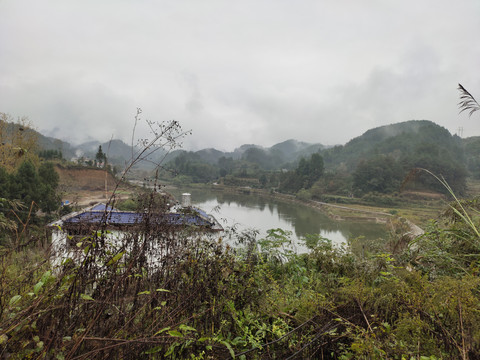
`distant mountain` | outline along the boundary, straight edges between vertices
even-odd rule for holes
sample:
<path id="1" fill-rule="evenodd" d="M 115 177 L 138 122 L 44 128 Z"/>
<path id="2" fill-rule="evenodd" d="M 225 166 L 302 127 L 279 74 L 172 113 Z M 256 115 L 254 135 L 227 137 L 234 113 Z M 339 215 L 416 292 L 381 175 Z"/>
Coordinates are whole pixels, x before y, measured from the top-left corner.
<path id="1" fill-rule="evenodd" d="M 90 141 L 77 145 L 76 148 L 77 149 L 81 151 L 86 155 L 87 154 L 92 154 L 97 152 L 98 150 L 98 146 L 102 144 L 101 142 L 94 140 L 92 141 Z"/>
<path id="2" fill-rule="evenodd" d="M 51 137 L 46 136 L 30 128 L 26 130 L 34 133 L 37 139 L 39 150 L 57 150 L 61 151 L 64 158 L 68 160 L 83 156 L 94 159 L 100 145 L 102 146 L 102 150 L 106 153 L 110 163 L 113 164 L 122 166 L 131 159 L 132 153 L 131 146 L 126 144 L 121 140 L 116 139 L 102 143 L 98 141 L 91 141 L 83 143 L 77 146 L 74 146 L 65 141 Z M 8 125 L 13 129 L 20 126 L 12 123 Z M 134 151 L 138 151 L 137 147 Z"/>
<path id="3" fill-rule="evenodd" d="M 67 142 L 51 137 L 47 137 L 37 132 L 38 145 L 41 150 L 58 150 L 62 152 L 64 158 L 71 159 L 69 158 L 75 157 L 75 153 L 76 149 Z"/>
<path id="4" fill-rule="evenodd" d="M 99 148 L 100 145 L 103 151 L 107 156 L 109 163 L 116 165 L 124 166 L 126 162 L 130 160 L 132 156 L 132 150 L 131 146 L 126 144 L 122 140 L 116 139 L 107 142 L 91 141 L 83 143 L 75 147 L 77 157 L 82 156 L 92 159 L 94 159 Z"/>
<path id="5" fill-rule="evenodd" d="M 291 139 L 274 145 L 270 148 L 270 152 L 279 152 L 283 158 L 284 162 L 292 162 L 297 160 L 302 157 L 307 157 L 316 152 L 325 148 L 325 146 L 321 144 L 312 144 Z"/>
<path id="6" fill-rule="evenodd" d="M 312 144 L 291 139 L 274 145 L 270 148 L 266 148 L 255 144 L 246 144 L 242 145 L 231 152 L 226 152 L 211 148 L 204 149 L 194 152 L 202 161 L 211 164 L 217 164 L 219 159 L 223 157 L 238 160 L 243 158 L 250 152 L 250 156 L 253 154 L 262 154 L 262 156 L 269 158 L 269 163 L 275 163 L 271 166 L 277 167 L 285 163 L 295 162 L 301 157 L 307 157 L 311 154 L 325 148 L 325 146 L 318 144 Z M 94 141 L 90 141 L 74 146 L 66 141 L 46 136 L 32 129 L 28 129 L 36 134 L 38 140 L 39 150 L 57 150 L 61 151 L 65 159 L 70 160 L 74 158 L 83 157 L 94 159 L 100 145 L 103 152 L 107 154 L 108 159 L 111 164 L 123 166 L 131 160 L 132 156 L 132 147 L 119 139 L 115 139 L 106 142 Z M 136 168 L 146 170 L 153 169 L 157 163 L 167 163 L 186 151 L 177 149 L 167 154 L 163 149 L 159 149 L 149 156 L 147 161 L 138 164 Z M 138 154 L 139 148 L 134 148 L 134 155 Z M 252 149 L 259 150 L 255 153 L 251 153 Z M 12 123 L 11 127 L 20 126 Z"/>
<path id="7" fill-rule="evenodd" d="M 312 145 L 304 142 L 302 142 L 292 139 L 290 139 L 283 142 L 274 145 L 269 149 L 272 150 L 277 150 L 284 154 L 292 154 L 302 150 Z"/>
<path id="8" fill-rule="evenodd" d="M 232 152 L 224 152 L 211 148 L 201 150 L 194 152 L 202 161 L 213 165 L 217 164 L 219 159 L 223 157 L 235 160 L 243 159 L 256 163 L 260 166 L 268 169 L 279 168 L 284 164 L 297 161 L 302 157 L 307 157 L 316 152 L 326 147 L 320 144 L 312 144 L 291 139 L 286 141 L 276 144 L 268 148 L 253 144 L 245 144 L 237 148 Z"/>
<path id="9" fill-rule="evenodd" d="M 383 149 L 388 152 L 402 145 L 401 139 L 407 137 L 412 141 L 416 143 L 421 142 L 426 143 L 452 140 L 452 136 L 448 130 L 438 125 L 431 121 L 425 120 L 412 120 L 404 122 L 389 125 L 376 128 L 369 130 L 362 135 L 349 141 L 345 146 L 351 148 L 360 146 L 364 148 L 369 149 L 376 147 L 380 144 Z M 397 140 L 392 143 L 393 139 Z"/>
<path id="10" fill-rule="evenodd" d="M 235 160 L 241 159 L 245 152 L 252 148 L 259 149 L 263 149 L 263 147 L 258 145 L 252 144 L 244 144 L 237 148 L 232 152 L 229 152 L 225 153 L 225 157 L 230 157 L 234 159 Z"/>
<path id="11" fill-rule="evenodd" d="M 205 149 L 197 151 L 196 154 L 200 156 L 201 159 L 208 163 L 212 164 L 216 164 L 220 158 L 225 156 L 225 153 L 221 151 L 217 150 L 213 148 L 207 148 L 209 149 Z"/>
<path id="12" fill-rule="evenodd" d="M 463 139 L 455 135 L 451 135 L 448 130 L 428 120 L 412 120 L 404 122 L 374 128 L 342 145 L 327 148 L 323 145 L 318 143 L 314 144 L 291 139 L 276 144 L 268 148 L 253 144 L 245 144 L 230 152 L 226 152 L 211 148 L 204 149 L 193 152 L 197 158 L 206 163 L 214 165 L 223 157 L 235 160 L 244 159 L 253 162 L 266 169 L 277 169 L 281 167 L 292 167 L 301 157 L 308 158 L 312 153 L 320 152 L 324 159 L 326 168 L 334 169 L 340 167 L 348 171 L 353 171 L 361 160 L 367 159 L 379 154 L 391 156 L 396 159 L 417 154 L 437 153 L 441 152 L 445 158 L 453 158 L 458 162 L 466 165 L 472 175 L 480 178 L 480 137 L 474 137 Z M 123 166 L 131 160 L 132 152 L 131 146 L 117 139 L 106 142 L 92 141 L 74 146 L 65 141 L 45 136 L 31 129 L 26 129 L 36 133 L 40 150 L 60 150 L 67 160 L 80 156 L 85 156 L 93 159 L 100 145 L 112 164 Z M 187 152 L 183 150 L 175 150 L 168 154 L 160 148 L 159 151 L 150 155 L 149 161 L 138 164 L 137 168 L 145 170 L 153 169 L 156 163 L 166 163 Z M 20 125 L 11 123 L 8 131 L 13 131 Z"/>
<path id="13" fill-rule="evenodd" d="M 113 163 L 125 165 L 132 157 L 132 146 L 128 145 L 121 140 L 117 139 L 114 139 L 110 141 L 101 144 L 102 150 L 107 156 L 110 162 Z M 134 153 L 139 150 L 136 148 L 134 148 Z M 97 149 L 98 152 L 98 146 Z"/>
<path id="14" fill-rule="evenodd" d="M 459 162 L 464 160 L 462 139 L 455 135 L 451 135 L 449 131 L 431 121 L 425 120 L 412 120 L 404 122 L 388 125 L 368 130 L 362 135 L 351 140 L 343 146 L 336 146 L 321 152 L 327 167 L 334 168 L 343 164 L 348 169 L 353 170 L 360 161 L 371 157 L 377 154 L 387 155 L 397 159 L 408 154 L 423 153 L 426 151 L 441 151 L 447 153 L 457 159 Z"/>
<path id="15" fill-rule="evenodd" d="M 50 137 L 45 136 L 40 133 L 32 128 L 17 123 L 0 120 L 1 127 L 0 130 L 0 134 L 3 139 L 13 138 L 15 134 L 21 133 L 30 137 L 35 138 L 39 150 L 60 150 L 67 157 L 74 156 L 74 150 L 70 144 L 61 140 Z M 5 134 L 1 134 L 2 130 L 6 132 Z"/>

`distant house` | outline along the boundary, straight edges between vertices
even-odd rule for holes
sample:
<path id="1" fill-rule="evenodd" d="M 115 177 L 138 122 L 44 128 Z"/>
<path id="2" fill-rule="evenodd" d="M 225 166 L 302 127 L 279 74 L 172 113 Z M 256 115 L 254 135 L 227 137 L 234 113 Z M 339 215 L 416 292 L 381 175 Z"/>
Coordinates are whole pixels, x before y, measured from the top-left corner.
<path id="1" fill-rule="evenodd" d="M 52 250 L 57 263 L 61 262 L 65 258 L 78 258 L 82 256 L 85 245 L 95 232 L 102 232 L 101 236 L 105 239 L 104 246 L 108 246 L 114 252 L 121 248 L 128 251 L 132 240 L 132 236 L 141 236 L 146 231 L 157 231 L 159 240 L 182 234 L 190 236 L 204 234 L 213 235 L 223 231 L 222 227 L 215 218 L 202 210 L 194 207 L 179 207 L 167 213 L 157 214 L 117 210 L 104 204 L 97 204 L 81 211 L 68 214 L 48 225 L 52 232 Z M 157 243 L 153 246 L 162 246 Z"/>

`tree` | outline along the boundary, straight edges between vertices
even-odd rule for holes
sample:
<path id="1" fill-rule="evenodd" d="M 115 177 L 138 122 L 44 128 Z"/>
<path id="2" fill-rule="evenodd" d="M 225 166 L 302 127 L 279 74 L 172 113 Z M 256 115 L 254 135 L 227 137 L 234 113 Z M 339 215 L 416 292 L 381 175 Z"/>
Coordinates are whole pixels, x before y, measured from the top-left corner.
<path id="1" fill-rule="evenodd" d="M 324 163 L 323 159 L 321 155 L 317 153 L 315 153 L 311 155 L 311 156 L 309 164 L 308 185 L 308 189 L 309 188 L 318 180 L 322 177 L 324 170 Z"/>
<path id="2" fill-rule="evenodd" d="M 41 164 L 38 170 L 39 184 L 39 204 L 42 211 L 49 213 L 58 209 L 60 202 L 60 198 L 56 191 L 58 187 L 59 181 L 59 175 L 55 170 L 53 164 L 49 162 Z"/>
<path id="3" fill-rule="evenodd" d="M 259 181 L 263 188 L 264 187 L 265 187 L 268 181 L 268 179 L 265 173 L 264 173 L 259 177 Z"/>
<path id="4" fill-rule="evenodd" d="M 39 181 L 37 173 L 35 167 L 31 161 L 24 161 L 19 167 L 16 173 L 14 174 L 10 192 L 11 198 L 21 200 L 25 205 L 30 206 L 32 202 L 38 203 L 40 198 L 39 185 Z"/>
<path id="5" fill-rule="evenodd" d="M 38 160 L 36 153 L 38 145 L 37 133 L 32 130 L 27 117 L 18 118 L 16 123 L 10 115 L 4 113 L 0 113 L 0 166 L 4 167 L 9 173 L 16 169 L 17 169 L 20 164 L 26 160 L 30 160 L 37 164 Z"/>
<path id="6" fill-rule="evenodd" d="M 286 191 L 297 192 L 302 188 L 307 189 L 311 188 L 314 183 L 320 179 L 323 174 L 324 168 L 323 158 L 319 153 L 315 153 L 310 156 L 310 159 L 301 158 L 295 171 L 291 171 L 284 175 L 280 187 L 281 189 Z"/>
<path id="7" fill-rule="evenodd" d="M 392 157 L 386 156 L 377 156 L 377 157 L 362 161 L 358 165 L 353 175 L 353 189 L 361 193 L 374 192 L 387 193 L 397 191 L 400 186 L 403 173 L 401 168 L 397 162 Z"/>
<path id="8" fill-rule="evenodd" d="M 183 152 L 168 164 L 168 168 L 174 172 L 175 174 L 187 176 L 192 178 L 193 182 L 206 182 L 214 180 L 218 177 L 218 169 L 213 165 L 207 163 L 202 160 L 199 155 L 193 152 Z"/>
<path id="9" fill-rule="evenodd" d="M 59 150 L 55 150 L 49 149 L 51 150 L 43 150 L 38 152 L 38 156 L 41 158 L 48 160 L 55 159 L 59 159 L 59 160 L 63 159 L 63 155 L 61 151 Z"/>
<path id="10" fill-rule="evenodd" d="M 273 156 L 263 149 L 253 147 L 246 150 L 242 157 L 242 159 L 246 161 L 251 163 L 256 164 L 260 167 L 266 170 L 269 170 L 275 167 L 275 163 L 279 161 L 273 157 Z"/>
<path id="11" fill-rule="evenodd" d="M 3 198 L 8 199 L 10 196 L 10 176 L 7 172 L 4 167 L 0 167 L 0 198 Z"/>
<path id="12" fill-rule="evenodd" d="M 235 164 L 234 160 L 230 157 L 226 158 L 227 157 L 223 156 L 218 160 L 218 167 L 220 167 L 220 173 L 223 177 L 227 175 L 227 174 L 231 174 L 235 166 Z"/>
<path id="13" fill-rule="evenodd" d="M 102 150 L 102 146 L 100 144 L 99 147 L 95 157 L 97 165 L 98 164 L 103 163 L 104 168 L 106 165 L 107 160 L 106 155 Z"/>
<path id="14" fill-rule="evenodd" d="M 60 198 L 57 193 L 57 189 L 59 184 L 59 176 L 55 170 L 52 163 L 42 163 L 37 171 L 34 165 L 31 161 L 25 161 L 20 165 L 18 169 L 13 175 L 9 175 L 4 168 L 0 168 L 0 191 L 2 191 L 2 197 L 12 200 L 19 200 L 29 208 L 33 201 L 43 211 L 49 213 L 58 209 L 60 202 Z"/>

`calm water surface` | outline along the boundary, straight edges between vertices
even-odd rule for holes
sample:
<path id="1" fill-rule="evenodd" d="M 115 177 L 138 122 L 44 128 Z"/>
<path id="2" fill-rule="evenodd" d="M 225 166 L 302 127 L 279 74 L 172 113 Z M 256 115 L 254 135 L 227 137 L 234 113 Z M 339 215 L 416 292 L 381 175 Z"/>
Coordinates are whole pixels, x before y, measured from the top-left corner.
<path id="1" fill-rule="evenodd" d="M 350 239 L 362 236 L 372 240 L 386 237 L 387 233 L 385 225 L 368 222 L 335 221 L 320 211 L 303 205 L 284 202 L 255 195 L 244 195 L 227 193 L 208 190 L 194 190 L 186 188 L 182 189 L 169 190 L 179 201 L 183 192 L 191 193 L 192 205 L 199 207 L 216 217 L 223 227 L 237 226 L 239 230 L 255 229 L 259 231 L 258 239 L 264 237 L 269 229 L 279 228 L 292 232 L 292 237 L 299 251 L 302 252 L 307 249 L 302 245 L 301 239 L 308 234 L 319 234 L 337 244 L 346 243 Z"/>

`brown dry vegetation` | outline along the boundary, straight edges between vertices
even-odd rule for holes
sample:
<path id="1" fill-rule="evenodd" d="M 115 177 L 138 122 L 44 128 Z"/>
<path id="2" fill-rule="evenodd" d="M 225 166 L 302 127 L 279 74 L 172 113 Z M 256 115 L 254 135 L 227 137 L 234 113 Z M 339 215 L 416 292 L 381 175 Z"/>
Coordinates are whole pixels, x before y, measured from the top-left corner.
<path id="1" fill-rule="evenodd" d="M 65 167 L 58 164 L 55 168 L 60 177 L 59 188 L 62 194 L 62 200 L 68 200 L 79 205 L 88 205 L 95 202 L 105 202 L 112 194 L 118 180 L 110 173 L 102 169 L 79 167 Z M 116 193 L 116 198 L 127 198 L 131 190 L 131 186 L 127 184 L 122 183 Z"/>

